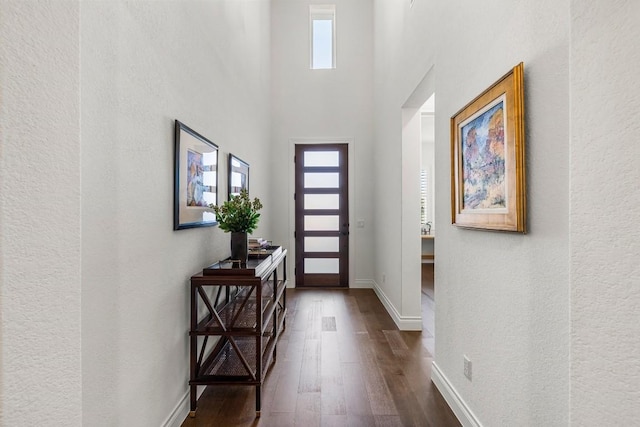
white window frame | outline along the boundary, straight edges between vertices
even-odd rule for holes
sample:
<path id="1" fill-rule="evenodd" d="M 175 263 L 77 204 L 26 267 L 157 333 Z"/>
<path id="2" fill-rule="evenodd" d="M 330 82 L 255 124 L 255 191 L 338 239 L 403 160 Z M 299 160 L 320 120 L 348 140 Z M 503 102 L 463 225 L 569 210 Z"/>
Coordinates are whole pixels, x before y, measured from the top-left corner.
<path id="1" fill-rule="evenodd" d="M 336 63 L 336 6 L 333 4 L 323 4 L 321 5 L 309 5 L 309 19 L 310 61 L 310 68 L 315 70 L 322 69 L 336 69 Z M 327 68 L 315 68 L 313 61 L 314 46 L 313 25 L 314 20 L 331 20 L 332 24 L 332 50 L 331 67 Z"/>

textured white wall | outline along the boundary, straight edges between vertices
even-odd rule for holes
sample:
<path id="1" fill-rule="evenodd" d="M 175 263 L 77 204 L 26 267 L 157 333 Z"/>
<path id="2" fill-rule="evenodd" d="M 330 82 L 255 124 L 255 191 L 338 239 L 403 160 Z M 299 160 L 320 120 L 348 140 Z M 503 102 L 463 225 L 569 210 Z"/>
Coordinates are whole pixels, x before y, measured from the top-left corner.
<path id="1" fill-rule="evenodd" d="M 412 20 L 408 2 L 394 2 L 374 1 L 374 130 L 375 134 L 373 163 L 375 171 L 383 171 L 373 176 L 376 197 L 374 201 L 374 208 L 376 221 L 373 233 L 375 237 L 375 281 L 398 315 L 405 316 L 404 298 L 420 298 L 420 282 L 404 283 L 402 265 L 408 263 L 415 270 L 419 269 L 419 248 L 414 254 L 412 248 L 419 247 L 419 218 L 410 224 L 405 224 L 401 221 L 405 202 L 409 202 L 408 210 L 414 210 L 419 197 L 418 187 L 413 186 L 403 195 L 403 157 L 420 158 L 419 148 L 413 153 L 403 152 L 402 139 L 402 106 L 417 108 L 421 106 L 432 91 L 433 73 L 425 77 L 433 62 L 429 57 L 433 55 L 433 39 L 425 37 L 435 24 L 434 16 L 430 13 L 424 13 Z M 403 253 L 403 234 L 415 240 L 407 246 L 407 253 Z M 424 83 L 424 87 L 416 92 L 425 99 L 415 99 L 415 92 L 419 83 Z M 421 7 L 431 8 L 430 3 L 423 3 Z M 407 174 L 419 174 L 414 170 L 407 170 Z M 414 316 L 416 312 L 408 311 L 409 316 Z M 411 229 L 418 231 L 410 237 Z"/>
<path id="2" fill-rule="evenodd" d="M 220 146 L 220 197 L 226 201 L 226 164 L 229 151 L 250 163 L 250 193 L 261 198 L 267 207 L 257 233 L 269 236 L 269 211 L 275 211 L 269 192 L 268 137 L 270 133 L 269 102 L 269 3 L 257 1 L 186 2 L 84 2 L 81 6 L 82 133 L 83 255 L 83 384 L 85 425 L 161 425 L 187 392 L 188 368 L 188 277 L 209 264 L 229 255 L 229 236 L 216 227 L 173 231 L 173 199 L 174 119 L 180 120 Z"/>
<path id="3" fill-rule="evenodd" d="M 293 209 L 293 196 L 289 190 L 293 164 L 290 148 L 291 138 L 348 138 L 353 140 L 354 169 L 349 171 L 349 178 L 353 185 L 354 193 L 349 195 L 351 202 L 351 238 L 353 258 L 350 263 L 350 272 L 355 282 L 370 282 L 373 276 L 373 222 L 375 214 L 372 208 L 372 179 L 376 172 L 372 167 L 372 106 L 373 102 L 372 83 L 372 4 L 370 0 L 339 0 L 331 2 L 336 4 L 337 68 L 332 70 L 309 70 L 309 5 L 317 3 L 310 0 L 272 0 L 272 90 L 273 192 L 274 202 L 283 211 Z M 281 242 L 293 242 L 294 223 L 290 221 L 290 214 L 274 217 L 274 240 Z M 365 228 L 357 228 L 354 219 L 364 219 Z M 292 256 L 295 248 L 290 247 Z M 291 271 L 295 263 L 290 263 Z"/>
<path id="4" fill-rule="evenodd" d="M 389 294 L 398 274 L 400 243 L 396 229 L 389 227 L 400 215 L 402 167 L 399 154 L 401 137 L 400 107 L 433 65 L 437 97 L 435 157 L 437 244 L 436 281 L 436 364 L 483 425 L 567 425 L 569 400 L 569 124 L 569 1 L 499 1 L 486 3 L 437 1 L 415 2 L 412 9 L 407 2 L 375 1 L 375 96 L 376 167 L 388 172 L 376 182 L 377 228 L 377 283 L 385 271 Z M 458 110 L 520 61 L 525 62 L 529 217 L 529 232 L 527 236 L 457 229 L 450 225 L 450 156 L 449 119 Z M 473 361 L 473 383 L 463 377 L 463 354 Z"/>
<path id="5" fill-rule="evenodd" d="M 79 187 L 80 183 L 79 58 L 79 30 L 78 5 L 72 2 L 43 2 L 1 1 L 0 6 L 0 309 L 1 316 L 0 338 L 0 426 L 51 425 L 78 426 L 82 424 L 81 403 L 80 283 L 81 217 Z"/>
<path id="6" fill-rule="evenodd" d="M 637 71 L 640 67 L 640 3 L 633 1 L 596 1 L 572 0 L 571 87 L 571 297 L 572 324 L 571 337 L 571 424 L 576 426 L 637 425 L 640 417 L 640 269 L 638 259 L 640 252 L 640 235 L 637 224 L 640 213 L 640 171 L 638 167 L 640 126 L 635 118 L 640 114 L 640 87 L 637 82 Z"/>

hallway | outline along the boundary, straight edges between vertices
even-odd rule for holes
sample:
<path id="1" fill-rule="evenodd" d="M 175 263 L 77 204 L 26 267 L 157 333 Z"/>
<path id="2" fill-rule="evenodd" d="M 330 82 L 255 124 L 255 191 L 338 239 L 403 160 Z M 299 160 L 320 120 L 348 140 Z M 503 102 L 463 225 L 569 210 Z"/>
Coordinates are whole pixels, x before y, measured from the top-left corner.
<path id="1" fill-rule="evenodd" d="M 372 290 L 366 289 L 332 290 L 301 290 L 289 289 L 287 327 L 278 344 L 278 360 L 268 375 L 263 390 L 262 418 L 255 418 L 255 393 L 253 387 L 229 386 L 209 387 L 200 398 L 196 418 L 187 418 L 183 426 L 320 426 L 459 426 L 458 422 L 444 400 L 430 380 L 432 356 L 426 348 L 430 333 L 399 331 Z"/>

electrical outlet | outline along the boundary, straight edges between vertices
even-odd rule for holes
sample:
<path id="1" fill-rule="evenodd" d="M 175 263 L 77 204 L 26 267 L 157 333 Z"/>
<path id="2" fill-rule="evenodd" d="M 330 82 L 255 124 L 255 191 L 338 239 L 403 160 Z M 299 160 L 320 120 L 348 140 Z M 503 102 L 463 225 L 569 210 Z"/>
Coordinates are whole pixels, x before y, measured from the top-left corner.
<path id="1" fill-rule="evenodd" d="M 472 363 L 470 359 L 465 355 L 464 356 L 464 374 L 466 378 L 470 381 L 472 381 Z"/>
<path id="2" fill-rule="evenodd" d="M 382 283 L 386 283 L 386 275 L 384 272 L 382 275 Z"/>

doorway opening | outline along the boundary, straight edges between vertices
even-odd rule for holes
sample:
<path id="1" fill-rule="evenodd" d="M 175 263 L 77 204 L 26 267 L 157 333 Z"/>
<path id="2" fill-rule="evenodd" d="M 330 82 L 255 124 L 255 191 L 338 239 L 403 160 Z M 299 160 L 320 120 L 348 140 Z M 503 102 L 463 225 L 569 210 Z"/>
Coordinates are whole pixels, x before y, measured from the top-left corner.
<path id="1" fill-rule="evenodd" d="M 425 346 L 432 354 L 435 348 L 435 316 L 434 307 L 435 293 L 430 290 L 436 287 L 433 279 L 435 267 L 435 205 L 434 188 L 435 168 L 433 160 L 426 162 L 423 157 L 434 158 L 435 91 L 435 67 L 431 67 L 402 106 L 402 251 L 403 255 L 402 276 L 402 290 L 403 312 L 410 313 L 419 323 L 416 327 L 424 331 L 422 335 Z M 430 145 L 423 145 L 423 138 L 431 141 Z M 423 292 L 423 281 L 426 282 Z"/>
<path id="2" fill-rule="evenodd" d="M 421 144 L 420 191 L 421 215 L 420 224 L 421 244 L 421 298 L 423 329 L 425 347 L 433 354 L 435 350 L 435 212 L 434 195 L 435 187 L 434 183 L 435 177 L 435 93 L 432 93 L 420 109 L 420 124 L 421 130 L 420 134 Z"/>

